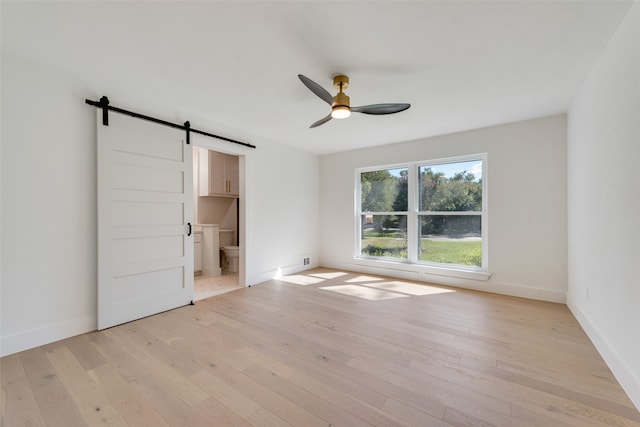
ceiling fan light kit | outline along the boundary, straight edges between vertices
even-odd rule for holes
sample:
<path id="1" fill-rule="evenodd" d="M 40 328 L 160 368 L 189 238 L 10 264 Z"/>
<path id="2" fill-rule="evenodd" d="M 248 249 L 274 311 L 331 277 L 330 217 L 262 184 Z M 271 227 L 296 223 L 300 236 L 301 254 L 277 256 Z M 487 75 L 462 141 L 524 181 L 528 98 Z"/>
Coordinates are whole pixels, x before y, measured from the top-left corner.
<path id="1" fill-rule="evenodd" d="M 332 118 L 337 119 L 341 119 L 349 117 L 351 114 L 350 108 L 348 106 L 342 105 L 337 105 L 332 107 L 331 116 Z"/>
<path id="2" fill-rule="evenodd" d="M 307 77 L 299 73 L 298 77 L 307 88 L 331 106 L 331 110 L 330 114 L 314 123 L 309 127 L 313 128 L 321 125 L 329 121 L 333 118 L 340 119 L 346 118 L 350 116 L 352 112 L 357 112 L 374 115 L 380 115 L 391 114 L 403 111 L 409 108 L 411 104 L 398 104 L 394 103 L 376 104 L 350 108 L 350 98 L 343 92 L 349 85 L 349 77 L 342 75 L 334 76 L 334 87 L 338 89 L 338 93 L 332 97 L 329 92 Z"/>

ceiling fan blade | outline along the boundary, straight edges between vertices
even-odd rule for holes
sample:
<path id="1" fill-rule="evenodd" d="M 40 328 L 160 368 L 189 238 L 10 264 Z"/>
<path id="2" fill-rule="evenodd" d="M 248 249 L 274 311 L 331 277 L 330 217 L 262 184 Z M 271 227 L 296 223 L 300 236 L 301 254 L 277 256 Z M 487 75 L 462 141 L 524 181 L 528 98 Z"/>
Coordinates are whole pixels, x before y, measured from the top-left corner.
<path id="1" fill-rule="evenodd" d="M 409 108 L 411 104 L 403 103 L 385 103 L 383 104 L 377 104 L 362 106 L 355 107 L 351 107 L 351 112 L 358 112 L 366 114 L 376 115 L 380 115 L 391 114 L 403 111 Z"/>
<path id="2" fill-rule="evenodd" d="M 310 128 L 313 128 L 321 125 L 331 120 L 332 118 L 331 114 L 330 114 L 325 117 L 319 120 L 311 125 Z"/>
<path id="3" fill-rule="evenodd" d="M 318 84 L 313 81 L 307 77 L 301 74 L 297 75 L 304 85 L 320 98 L 326 102 L 330 105 L 332 105 L 334 100 L 332 95 Z"/>

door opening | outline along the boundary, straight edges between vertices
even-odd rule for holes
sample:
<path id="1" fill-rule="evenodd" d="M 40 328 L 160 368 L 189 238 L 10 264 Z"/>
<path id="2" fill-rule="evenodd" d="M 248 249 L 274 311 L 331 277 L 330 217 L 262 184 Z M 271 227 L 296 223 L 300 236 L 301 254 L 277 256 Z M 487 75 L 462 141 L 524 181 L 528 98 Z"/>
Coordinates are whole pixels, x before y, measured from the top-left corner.
<path id="1" fill-rule="evenodd" d="M 241 219 L 241 211 L 244 207 L 243 201 L 244 163 L 244 156 L 198 145 L 198 141 L 194 141 L 193 157 L 194 177 L 194 224 L 195 240 L 199 240 L 194 245 L 194 300 L 199 300 L 244 287 L 244 279 L 241 244 L 244 239 L 244 223 Z"/>

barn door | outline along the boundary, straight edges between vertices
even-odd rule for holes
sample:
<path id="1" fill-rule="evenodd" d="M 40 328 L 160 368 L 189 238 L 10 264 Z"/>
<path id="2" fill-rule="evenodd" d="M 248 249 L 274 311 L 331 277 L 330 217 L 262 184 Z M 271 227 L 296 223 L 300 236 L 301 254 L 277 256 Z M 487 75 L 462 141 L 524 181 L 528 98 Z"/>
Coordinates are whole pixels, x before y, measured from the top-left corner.
<path id="1" fill-rule="evenodd" d="M 186 143 L 186 132 L 110 111 L 108 127 L 102 124 L 102 111 L 98 109 L 97 139 L 98 187 L 98 329 L 102 329 L 188 304 L 193 300 L 193 240 L 190 223 L 193 217 L 193 201 L 192 146 Z"/>

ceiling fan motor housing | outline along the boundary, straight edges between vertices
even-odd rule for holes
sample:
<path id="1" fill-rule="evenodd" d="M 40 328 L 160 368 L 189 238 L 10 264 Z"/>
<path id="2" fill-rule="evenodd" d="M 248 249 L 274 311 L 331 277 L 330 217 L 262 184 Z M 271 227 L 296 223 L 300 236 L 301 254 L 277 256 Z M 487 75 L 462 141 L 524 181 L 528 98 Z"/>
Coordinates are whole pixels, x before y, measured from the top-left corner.
<path id="1" fill-rule="evenodd" d="M 334 97 L 334 106 L 337 106 L 336 105 L 349 107 L 350 105 L 350 100 L 349 96 L 348 96 L 342 92 L 338 92 Z"/>
<path id="2" fill-rule="evenodd" d="M 334 77 L 334 87 L 340 91 L 334 96 L 334 103 L 333 101 L 331 116 L 338 119 L 345 118 L 350 116 L 350 98 L 342 91 L 347 88 L 349 84 L 349 80 L 347 76 L 340 75 Z"/>

